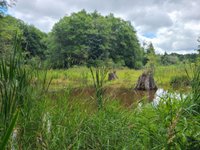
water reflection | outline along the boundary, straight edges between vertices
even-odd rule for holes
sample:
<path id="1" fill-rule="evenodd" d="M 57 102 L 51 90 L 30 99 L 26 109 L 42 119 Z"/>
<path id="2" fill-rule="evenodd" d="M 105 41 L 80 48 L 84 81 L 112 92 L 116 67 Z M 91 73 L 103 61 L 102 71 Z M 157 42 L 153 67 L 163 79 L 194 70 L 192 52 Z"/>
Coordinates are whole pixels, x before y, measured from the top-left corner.
<path id="1" fill-rule="evenodd" d="M 147 91 L 143 91 L 130 89 L 116 89 L 112 90 L 108 90 L 106 93 L 107 96 L 109 96 L 113 99 L 121 100 L 119 101 L 124 105 L 128 107 L 129 106 L 130 106 L 136 102 L 144 101 L 147 102 L 151 102 L 155 99 L 156 91 L 156 90 Z"/>
<path id="2" fill-rule="evenodd" d="M 120 101 L 122 105 L 127 106 L 127 107 L 132 105 L 133 103 L 141 101 L 152 102 L 155 100 L 159 101 L 158 100 L 158 97 L 162 96 L 162 95 L 164 91 L 163 89 L 154 90 L 146 91 L 135 90 L 131 89 L 123 88 L 108 88 L 106 89 L 105 90 L 105 95 L 107 99 L 112 100 L 118 100 Z M 87 99 L 93 97 L 95 97 L 95 90 L 92 88 L 77 89 L 79 88 L 75 89 L 74 88 L 71 92 L 71 97 L 82 99 Z"/>
<path id="3" fill-rule="evenodd" d="M 158 105 L 159 102 L 161 98 L 171 97 L 172 98 L 181 99 L 187 95 L 183 94 L 182 94 L 174 92 L 173 93 L 160 88 L 156 90 L 144 91 L 136 90 L 124 88 L 108 88 L 106 89 L 105 90 L 105 97 L 109 100 L 119 100 L 122 105 L 129 107 L 133 105 L 134 103 L 143 101 L 144 102 L 150 102 L 154 105 Z M 71 90 L 70 98 L 71 100 L 75 99 L 84 100 L 92 99 L 93 100 L 95 96 L 95 90 L 92 88 L 85 88 L 83 89 L 77 88 Z"/>
<path id="4" fill-rule="evenodd" d="M 165 99 L 169 98 L 177 100 L 181 100 L 186 98 L 188 94 L 187 94 L 186 90 L 184 93 L 180 92 L 181 93 L 177 92 L 173 92 L 175 91 L 171 92 L 163 89 L 158 89 L 155 94 L 155 96 L 152 102 L 152 104 L 156 106 L 157 105 L 158 105 L 161 99 Z"/>

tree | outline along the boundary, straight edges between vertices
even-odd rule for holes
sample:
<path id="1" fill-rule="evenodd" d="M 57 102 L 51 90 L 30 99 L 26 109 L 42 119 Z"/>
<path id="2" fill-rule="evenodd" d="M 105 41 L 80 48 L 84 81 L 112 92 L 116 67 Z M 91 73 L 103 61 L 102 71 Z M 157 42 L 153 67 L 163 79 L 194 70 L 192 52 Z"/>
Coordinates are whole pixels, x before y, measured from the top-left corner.
<path id="1" fill-rule="evenodd" d="M 103 16 L 96 11 L 92 13 L 88 13 L 84 10 L 77 13 L 74 13 L 70 16 L 66 16 L 60 20 L 57 24 L 55 24 L 52 31 L 48 37 L 48 57 L 54 68 L 66 68 L 75 65 L 80 65 L 84 64 L 93 65 L 109 61 L 113 61 L 115 63 L 121 63 L 131 68 L 136 68 L 142 64 L 142 51 L 134 29 L 130 23 L 119 18 L 116 18 L 111 14 L 107 16 Z"/>
<path id="2" fill-rule="evenodd" d="M 21 21 L 10 16 L 5 16 L 7 17 L 0 18 L 0 23 L 1 21 L 0 26 L 0 58 L 3 57 L 8 57 L 11 52 L 12 52 L 12 48 L 13 42 L 15 38 L 16 34 L 18 34 L 18 36 L 21 36 L 21 30 L 19 29 L 19 25 Z"/>
<path id="3" fill-rule="evenodd" d="M 46 46 L 43 40 L 46 38 L 46 34 L 42 32 L 38 29 L 31 25 L 28 25 L 22 22 L 19 28 L 21 29 L 23 38 L 22 43 L 22 49 L 24 49 L 27 53 L 28 51 L 28 57 L 33 57 L 37 56 L 43 59 L 45 58 L 45 54 Z"/>
<path id="4" fill-rule="evenodd" d="M 153 45 L 150 41 L 150 43 L 147 48 L 147 54 L 151 54 L 155 55 L 155 50 Z"/>
<path id="5" fill-rule="evenodd" d="M 119 18 L 115 18 L 113 14 L 110 14 L 107 18 L 111 25 L 110 41 L 111 46 L 109 52 L 110 52 L 110 56 L 113 60 L 116 63 L 121 62 L 125 64 L 127 66 L 131 68 L 139 68 L 142 66 L 142 62 L 143 52 L 136 35 L 136 32 L 130 22 L 126 21 L 123 20 Z"/>
<path id="6" fill-rule="evenodd" d="M 37 56 L 41 58 L 42 59 L 44 59 L 44 51 L 46 50 L 46 46 L 43 40 L 46 38 L 46 34 L 42 32 L 38 29 L 31 25 L 28 25 L 26 24 L 22 21 L 11 16 L 6 16 L 2 18 L 0 18 L 1 23 L 0 24 L 0 58 L 5 57 L 9 57 L 13 50 L 13 41 L 14 41 L 16 36 L 21 37 L 21 46 L 23 50 L 23 52 L 28 53 L 28 58 L 31 58 Z"/>
<path id="7" fill-rule="evenodd" d="M 179 61 L 179 57 L 180 55 L 175 53 L 169 54 L 168 55 L 165 51 L 164 55 L 161 56 L 161 61 L 160 61 L 162 65 L 168 65 L 177 64 Z"/>
<path id="8" fill-rule="evenodd" d="M 52 31 L 49 35 L 47 40 L 48 46 L 48 57 L 52 63 L 52 67 L 57 68 L 67 68 L 73 65 L 84 64 L 88 58 L 89 45 L 91 44 L 89 40 L 87 39 L 91 39 L 95 37 L 92 36 L 94 31 L 89 31 L 91 27 L 92 19 L 91 15 L 87 15 L 87 14 L 84 10 L 78 13 L 73 13 L 70 17 L 66 16 L 59 21 L 54 27 Z"/>
<path id="9" fill-rule="evenodd" d="M 150 69 L 150 71 L 154 72 L 155 70 L 155 66 L 158 62 L 158 57 L 156 56 L 154 47 L 152 43 L 150 43 L 147 47 L 146 54 L 147 62 L 146 66 Z"/>

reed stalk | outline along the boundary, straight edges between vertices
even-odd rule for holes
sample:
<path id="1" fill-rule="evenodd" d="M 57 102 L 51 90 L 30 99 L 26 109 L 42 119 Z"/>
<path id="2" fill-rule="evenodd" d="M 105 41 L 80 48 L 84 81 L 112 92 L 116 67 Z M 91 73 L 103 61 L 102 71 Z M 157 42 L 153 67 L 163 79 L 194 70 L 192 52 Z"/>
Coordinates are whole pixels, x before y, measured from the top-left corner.
<path id="1" fill-rule="evenodd" d="M 92 77 L 95 90 L 96 97 L 98 109 L 101 109 L 103 106 L 103 100 L 104 90 L 103 88 L 106 76 L 108 72 L 108 69 L 105 67 L 99 67 L 92 69 L 94 68 L 90 67 L 90 70 Z"/>

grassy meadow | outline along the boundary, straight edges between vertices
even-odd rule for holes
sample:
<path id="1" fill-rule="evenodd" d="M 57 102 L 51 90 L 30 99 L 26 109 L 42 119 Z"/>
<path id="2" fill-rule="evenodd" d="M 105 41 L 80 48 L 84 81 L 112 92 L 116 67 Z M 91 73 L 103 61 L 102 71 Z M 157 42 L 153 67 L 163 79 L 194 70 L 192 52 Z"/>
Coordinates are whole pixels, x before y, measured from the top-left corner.
<path id="1" fill-rule="evenodd" d="M 85 67 L 73 67 L 75 68 L 70 68 L 65 70 L 61 69 L 62 70 L 50 70 L 46 71 L 48 72 L 47 78 L 52 80 L 50 87 L 50 89 L 57 90 L 65 88 L 71 86 L 69 87 L 78 88 L 82 88 L 93 85 L 93 83 L 91 75 L 89 68 Z M 159 88 L 169 89 L 171 88 L 170 84 L 170 80 L 174 77 L 181 76 L 187 76 L 187 75 L 185 70 L 186 68 L 191 76 L 192 71 L 190 65 L 180 64 L 178 65 L 164 66 L 160 66 L 156 67 L 154 78 Z M 114 70 L 116 71 L 118 78 L 119 79 L 110 82 L 108 81 L 105 82 L 105 87 L 116 88 L 134 88 L 137 82 L 138 78 L 145 70 L 146 69 L 137 70 L 126 68 L 118 68 L 116 69 L 110 69 L 108 70 L 112 72 Z"/>

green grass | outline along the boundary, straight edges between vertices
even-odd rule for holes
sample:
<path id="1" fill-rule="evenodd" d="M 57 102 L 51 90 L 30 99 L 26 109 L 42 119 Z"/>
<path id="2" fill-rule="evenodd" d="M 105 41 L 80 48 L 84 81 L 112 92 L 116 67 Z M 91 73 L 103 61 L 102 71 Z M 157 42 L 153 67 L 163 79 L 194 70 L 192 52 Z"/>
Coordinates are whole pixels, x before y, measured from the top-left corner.
<path id="1" fill-rule="evenodd" d="M 83 67 L 74 67 L 76 68 L 72 68 L 65 70 L 49 70 L 48 73 L 48 78 L 53 78 L 52 83 L 50 87 L 51 90 L 57 90 L 65 88 L 69 86 L 76 88 L 83 88 L 87 86 L 92 86 L 93 84 L 92 77 L 89 68 Z M 185 69 L 185 65 L 181 64 L 180 65 L 164 66 L 158 66 L 155 71 L 155 75 L 154 75 L 156 83 L 157 83 L 158 87 L 162 88 L 167 89 L 171 88 L 170 83 L 170 81 L 173 77 L 178 76 L 182 76 L 186 75 Z M 122 69 L 115 69 L 118 77 L 118 78 L 120 78 L 114 81 L 108 82 L 105 83 L 105 87 L 118 88 L 132 88 L 136 85 L 138 78 L 142 73 L 145 70 L 137 70 L 125 68 L 120 68 Z M 187 65 L 188 71 L 192 69 L 188 66 Z M 107 81 L 107 76 L 106 79 Z"/>
<path id="2" fill-rule="evenodd" d="M 163 97 L 157 105 L 143 101 L 137 101 L 129 108 L 123 107 L 117 97 L 113 99 L 101 93 L 105 98 L 101 99 L 104 105 L 99 110 L 95 100 L 92 94 L 86 97 L 78 96 L 80 94 L 73 94 L 72 90 L 79 89 L 79 93 L 82 89 L 92 87 L 93 83 L 98 84 L 96 91 L 103 88 L 124 88 L 125 90 L 133 88 L 143 70 L 134 70 L 125 68 L 116 70 L 119 80 L 102 83 L 98 74 L 95 78 L 95 71 L 92 78 L 89 68 L 83 67 L 79 67 L 66 70 L 48 70 L 47 73 L 43 71 L 32 71 L 31 77 L 24 89 L 20 88 L 18 95 L 23 96 L 23 107 L 15 106 L 20 109 L 20 113 L 15 113 L 17 109 L 14 110 L 8 122 L 5 126 L 0 123 L 0 131 L 1 139 L 6 142 L 0 143 L 7 149 L 13 147 L 16 149 L 50 149 L 54 150 L 61 149 L 111 149 L 122 149 L 126 150 L 133 149 L 153 149 L 157 150 L 164 149 L 187 149 L 191 150 L 200 148 L 200 142 L 199 87 L 199 70 L 198 66 L 193 72 L 190 72 L 191 68 L 188 69 L 188 76 L 191 75 L 192 85 L 192 91 L 185 97 L 181 97 L 181 101 L 174 97 L 168 96 Z M 169 88 L 170 81 L 173 76 L 180 76 L 184 74 L 185 67 L 181 66 L 172 66 L 158 67 L 155 71 L 155 79 L 159 87 L 164 88 Z M 6 100 L 2 95 L 8 91 L 13 92 L 13 89 L 6 90 L 6 83 L 4 88 L 1 87 L 5 92 L 1 94 L 0 104 L 3 109 Z M 24 73 L 12 73 L 14 82 Z M 26 74 L 30 67 L 23 68 Z M 49 81 L 52 79 L 48 93 Z M 13 137 L 14 130 L 16 133 L 16 138 Z M 1 76 L 1 82 L 3 78 L 7 76 Z M 3 111 L 1 111 L 1 116 L 4 115 Z M 4 65 L 7 70 L 9 66 Z M 17 79 L 14 75 L 19 75 Z M 19 97 L 17 95 L 12 98 Z"/>
<path id="3" fill-rule="evenodd" d="M 56 99 L 52 99 L 52 95 L 47 96 L 44 101 L 38 102 L 37 108 L 32 111 L 31 120 L 30 124 L 23 142 L 21 145 L 24 149 L 97 149 L 159 149 L 191 149 L 200 145 L 191 142 L 200 140 L 199 134 L 200 128 L 199 123 L 200 119 L 199 115 L 192 115 L 193 110 L 190 104 L 190 97 L 186 98 L 181 101 L 177 101 L 176 99 L 170 98 L 163 99 L 156 107 L 151 104 L 143 104 L 139 105 L 134 109 L 125 109 L 116 101 L 108 101 L 103 109 L 97 111 L 97 107 L 91 107 L 94 102 L 92 101 L 82 101 L 79 99 L 71 101 L 69 98 L 70 91 L 66 90 L 61 94 L 63 95 L 55 93 L 54 98 L 56 97 Z M 188 140 L 193 138 L 193 141 Z"/>

